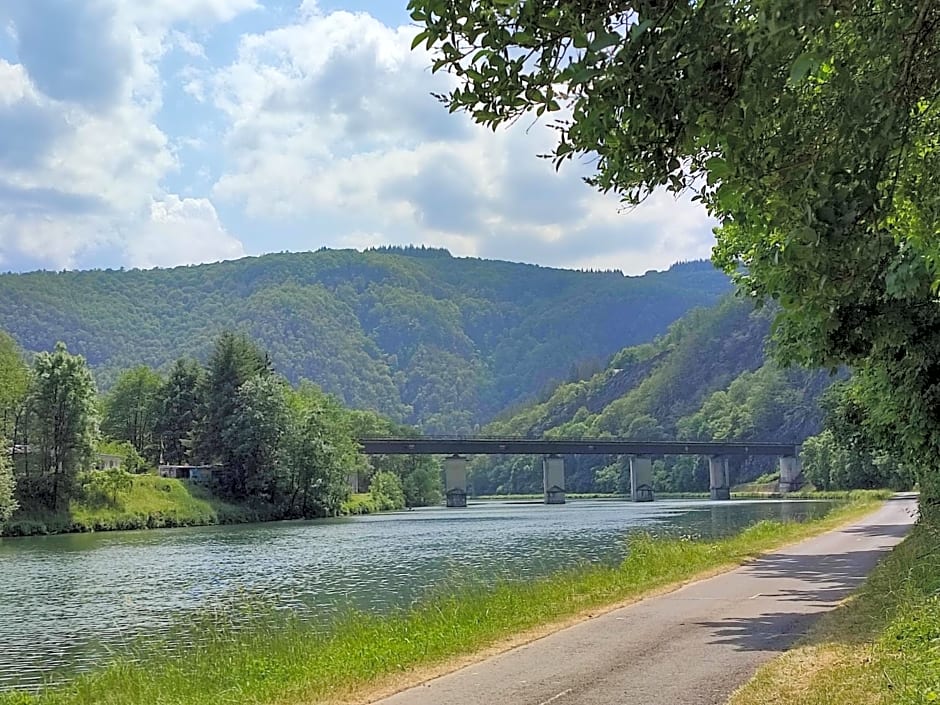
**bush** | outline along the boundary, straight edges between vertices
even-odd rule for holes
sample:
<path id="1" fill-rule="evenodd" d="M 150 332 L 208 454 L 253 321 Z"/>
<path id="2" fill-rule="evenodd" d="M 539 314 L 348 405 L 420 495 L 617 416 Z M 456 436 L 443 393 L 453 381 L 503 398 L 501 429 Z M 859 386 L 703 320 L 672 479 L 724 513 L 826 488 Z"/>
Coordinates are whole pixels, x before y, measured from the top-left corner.
<path id="1" fill-rule="evenodd" d="M 384 511 L 401 509 L 405 507 L 405 497 L 400 479 L 393 472 L 383 471 L 375 474 L 372 479 L 370 487 L 370 493 L 378 511 Z"/>

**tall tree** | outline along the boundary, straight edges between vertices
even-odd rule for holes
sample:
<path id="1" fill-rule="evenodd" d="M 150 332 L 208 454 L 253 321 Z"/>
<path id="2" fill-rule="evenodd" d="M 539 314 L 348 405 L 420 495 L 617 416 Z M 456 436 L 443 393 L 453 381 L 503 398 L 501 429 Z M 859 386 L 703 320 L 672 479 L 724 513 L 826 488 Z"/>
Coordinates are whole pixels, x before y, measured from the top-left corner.
<path id="1" fill-rule="evenodd" d="M 347 481 L 348 475 L 363 463 L 352 435 L 349 415 L 335 399 L 326 395 L 314 385 L 304 382 L 292 396 L 292 421 L 286 440 L 286 466 L 289 470 L 288 492 L 284 505 L 289 516 L 309 517 L 336 515 L 340 510 L 343 502 L 349 497 L 350 487 Z"/>
<path id="2" fill-rule="evenodd" d="M 204 413 L 197 440 L 197 454 L 202 462 L 221 462 L 226 465 L 233 460 L 231 449 L 225 442 L 225 430 L 236 412 L 238 392 L 243 384 L 254 377 L 270 373 L 271 365 L 268 356 L 249 339 L 243 335 L 225 331 L 218 339 L 207 366 L 204 391 Z"/>
<path id="3" fill-rule="evenodd" d="M 101 430 L 103 434 L 115 440 L 129 441 L 139 454 L 152 462 L 159 459 L 159 446 L 156 434 L 160 396 L 163 380 L 159 375 L 147 366 L 141 365 L 123 373 L 105 399 Z"/>
<path id="4" fill-rule="evenodd" d="M 15 479 L 13 471 L 13 466 L 9 455 L 5 452 L 0 452 L 0 525 L 2 525 L 13 513 L 18 507 L 18 503 L 15 497 Z M 0 450 L 5 449 L 7 441 L 0 435 Z"/>
<path id="5" fill-rule="evenodd" d="M 279 478 L 282 464 L 284 436 L 288 429 L 289 411 L 287 395 L 288 386 L 286 380 L 274 374 L 257 376 L 245 382 L 238 390 L 234 409 L 223 431 L 223 439 L 228 453 L 231 482 L 229 489 L 234 497 L 241 499 L 265 500 L 275 504 L 279 501 Z"/>
<path id="6" fill-rule="evenodd" d="M 163 463 L 176 465 L 185 464 L 189 459 L 194 430 L 203 406 L 202 369 L 195 360 L 177 359 L 159 393 L 156 428 Z"/>
<path id="7" fill-rule="evenodd" d="M 22 429 L 24 402 L 29 387 L 29 369 L 22 352 L 12 337 L 0 330 L 0 436 L 11 440 L 12 444 L 19 442 Z"/>
<path id="8" fill-rule="evenodd" d="M 558 113 L 558 141 L 552 155 L 556 165 L 576 155 L 596 155 L 592 184 L 636 204 L 661 186 L 675 193 L 691 191 L 721 223 L 714 257 L 750 296 L 780 301 L 776 345 L 783 359 L 824 366 L 853 365 L 868 388 L 873 423 L 885 439 L 899 442 L 921 469 L 922 500 L 940 502 L 940 312 L 935 293 L 940 284 L 940 192 L 932 182 L 940 164 L 940 62 L 940 4 L 928 0 L 835 2 L 796 0 L 632 2 L 583 2 L 570 0 L 410 0 L 411 17 L 423 27 L 414 41 L 435 48 L 434 68 L 457 75 L 458 85 L 444 99 L 452 110 L 468 110 L 476 121 L 493 128 L 526 114 Z"/>
<path id="9" fill-rule="evenodd" d="M 93 378 L 83 356 L 69 354 L 64 343 L 59 342 L 53 352 L 42 352 L 34 360 L 30 404 L 33 430 L 30 443 L 38 452 L 41 473 L 53 476 L 49 501 L 52 509 L 58 509 L 70 496 L 77 473 L 90 464 L 98 434 L 98 421 L 96 405 L 97 392 Z"/>

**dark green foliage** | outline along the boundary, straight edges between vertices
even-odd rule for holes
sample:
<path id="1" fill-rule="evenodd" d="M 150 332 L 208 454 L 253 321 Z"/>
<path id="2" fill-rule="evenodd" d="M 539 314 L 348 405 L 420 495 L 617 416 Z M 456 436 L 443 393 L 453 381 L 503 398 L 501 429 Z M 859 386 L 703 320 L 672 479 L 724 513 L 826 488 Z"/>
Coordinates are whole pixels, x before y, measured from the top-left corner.
<path id="1" fill-rule="evenodd" d="M 16 484 L 10 455 L 6 451 L 7 441 L 0 435 L 0 526 L 12 516 L 18 507 L 18 503 L 15 493 Z"/>
<path id="2" fill-rule="evenodd" d="M 606 369 L 587 379 L 559 386 L 547 400 L 491 423 L 484 431 L 491 435 L 566 437 L 613 437 L 636 440 L 680 439 L 713 440 L 767 440 L 799 442 L 820 429 L 823 414 L 818 399 L 831 382 L 828 373 L 781 369 L 765 360 L 765 347 L 770 331 L 771 311 L 755 311 L 749 302 L 729 297 L 712 309 L 695 310 L 673 325 L 667 334 L 652 343 L 624 349 L 613 356 Z M 524 457 L 495 459 L 479 458 L 472 463 L 473 491 L 479 494 L 537 492 L 541 490 L 540 460 Z M 629 491 L 629 470 L 626 460 L 601 456 L 573 456 L 566 459 L 566 485 L 570 492 L 590 492 L 602 488 L 622 492 Z M 658 491 L 686 492 L 707 489 L 708 472 L 706 459 L 683 456 L 655 464 L 653 481 Z M 738 482 L 763 474 L 774 459 L 757 459 L 732 467 Z"/>
<path id="3" fill-rule="evenodd" d="M 513 263 L 451 257 L 447 251 L 389 248 L 380 252 L 328 251 L 273 255 L 216 264 L 167 270 L 101 271 L 0 275 L 0 324 L 27 350 L 49 349 L 59 338 L 87 357 L 103 387 L 113 386 L 120 372 L 140 364 L 166 371 L 177 357 L 209 359 L 216 337 L 225 330 L 243 331 L 270 353 L 272 366 L 294 384 L 308 378 L 352 407 L 370 409 L 437 432 L 469 432 L 507 407 L 526 401 L 568 377 L 573 365 L 594 364 L 626 346 L 649 341 L 694 305 L 708 305 L 731 288 L 727 278 L 707 263 L 693 262 L 638 277 L 561 270 Z M 179 436 L 171 429 L 164 457 L 180 457 Z"/>
<path id="4" fill-rule="evenodd" d="M 276 504 L 278 500 L 278 475 L 284 452 L 284 437 L 289 428 L 290 414 L 287 382 L 275 374 L 258 374 L 239 385 L 235 397 L 235 402 L 230 416 L 222 420 L 222 440 L 224 447 L 225 464 L 229 471 L 224 489 L 232 497 L 239 500 L 249 498 L 261 502 L 267 501 Z"/>
<path id="5" fill-rule="evenodd" d="M 40 492 L 47 495 L 42 503 L 54 510 L 66 505 L 74 489 L 78 473 L 90 465 L 98 435 L 97 392 L 91 373 L 83 356 L 70 354 L 63 343 L 57 343 L 54 352 L 44 352 L 37 355 L 34 362 L 31 388 L 29 394 L 29 441 L 38 464 L 37 470 L 43 475 Z"/>
<path id="6" fill-rule="evenodd" d="M 188 462 L 193 441 L 192 434 L 204 405 L 204 387 L 202 383 L 203 374 L 202 369 L 195 360 L 180 359 L 174 363 L 159 394 L 159 401 L 154 430 L 158 438 L 163 462 L 172 465 L 182 465 Z"/>
<path id="7" fill-rule="evenodd" d="M 232 447 L 227 441 L 226 432 L 239 407 L 238 393 L 243 384 L 254 377 L 269 373 L 270 365 L 266 354 L 244 335 L 224 332 L 217 340 L 207 365 L 203 397 L 204 411 L 196 429 L 195 456 L 202 463 L 221 462 L 224 466 L 238 462 Z"/>
<path id="8" fill-rule="evenodd" d="M 101 431 L 106 437 L 116 440 L 129 442 L 140 455 L 152 461 L 159 460 L 159 441 L 155 433 L 160 404 L 163 381 L 161 377 L 148 367 L 141 365 L 122 373 L 104 401 L 104 411 L 101 423 Z"/>
<path id="9" fill-rule="evenodd" d="M 291 425 L 287 432 L 285 442 L 283 510 L 286 517 L 334 516 L 340 513 L 344 502 L 350 495 L 348 475 L 363 463 L 351 431 L 351 421 L 347 411 L 333 398 L 326 395 L 313 385 L 305 384 L 293 395 Z"/>
<path id="10" fill-rule="evenodd" d="M 803 446 L 804 470 L 809 481 L 820 489 L 865 489 L 886 487 L 897 490 L 910 490 L 915 482 L 915 474 L 911 465 L 902 461 L 896 454 L 883 450 L 877 432 L 872 432 L 870 415 L 863 402 L 864 380 L 853 378 L 849 381 L 833 385 L 822 398 L 822 405 L 826 411 L 825 428 L 822 433 L 807 439 Z"/>
<path id="11" fill-rule="evenodd" d="M 0 329 L 0 436 L 13 440 L 18 438 L 23 415 L 23 402 L 27 394 L 29 383 L 29 368 L 19 347 L 11 336 Z"/>
<path id="12" fill-rule="evenodd" d="M 550 156 L 556 164 L 587 155 L 597 169 L 589 182 L 634 204 L 659 188 L 678 193 L 691 190 L 721 224 L 713 257 L 749 297 L 779 303 L 775 334 L 779 359 L 813 368 L 850 366 L 865 386 L 871 428 L 884 447 L 898 448 L 919 470 L 923 504 L 940 503 L 940 308 L 936 300 L 940 281 L 940 192 L 935 185 L 940 163 L 940 62 L 940 5 L 933 2 L 754 0 L 747 2 L 577 2 L 573 0 L 410 0 L 411 17 L 422 28 L 415 41 L 435 50 L 433 69 L 451 72 L 457 79 L 443 101 L 492 129 L 525 115 L 563 112 L 554 124 L 559 138 Z"/>
<path id="13" fill-rule="evenodd" d="M 363 486 L 371 485 L 371 480 L 378 472 L 390 472 L 399 478 L 404 492 L 405 505 L 409 507 L 429 506 L 439 504 L 443 498 L 443 488 L 440 464 L 435 456 L 419 455 L 408 456 L 392 455 L 374 455 L 367 458 L 368 464 L 359 470 L 359 481 Z M 369 411 L 355 411 L 351 417 L 351 430 L 356 437 L 408 437 L 418 435 L 414 428 L 400 425 Z"/>

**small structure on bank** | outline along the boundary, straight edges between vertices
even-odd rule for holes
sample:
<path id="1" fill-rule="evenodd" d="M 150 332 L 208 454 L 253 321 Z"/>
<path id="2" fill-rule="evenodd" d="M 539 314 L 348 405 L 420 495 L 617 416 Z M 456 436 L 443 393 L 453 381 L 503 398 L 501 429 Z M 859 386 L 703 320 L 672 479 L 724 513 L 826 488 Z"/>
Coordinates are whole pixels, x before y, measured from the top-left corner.
<path id="1" fill-rule="evenodd" d="M 96 470 L 108 470 L 122 467 L 124 464 L 124 457 L 120 455 L 107 453 L 96 453 L 93 468 Z"/>
<path id="2" fill-rule="evenodd" d="M 188 480 L 196 484 L 207 485 L 227 474 L 227 468 L 221 465 L 158 465 L 158 474 L 162 477 L 175 479 Z"/>

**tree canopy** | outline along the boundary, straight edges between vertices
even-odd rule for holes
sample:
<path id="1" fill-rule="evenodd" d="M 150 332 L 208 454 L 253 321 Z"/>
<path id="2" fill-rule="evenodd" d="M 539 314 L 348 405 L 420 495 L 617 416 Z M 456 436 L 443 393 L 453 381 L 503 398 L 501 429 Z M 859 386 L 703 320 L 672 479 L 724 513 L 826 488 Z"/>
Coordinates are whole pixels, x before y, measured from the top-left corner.
<path id="1" fill-rule="evenodd" d="M 467 110 L 477 122 L 493 128 L 526 115 L 555 115 L 558 138 L 552 157 L 558 164 L 579 154 L 597 157 L 591 183 L 635 204 L 660 187 L 676 193 L 691 191 L 721 223 L 714 257 L 748 295 L 781 303 L 775 326 L 781 359 L 831 367 L 847 363 L 860 369 L 859 382 L 870 390 L 871 428 L 931 469 L 920 477 L 926 497 L 940 498 L 940 474 L 932 469 L 940 457 L 940 311 L 935 296 L 940 284 L 940 195 L 932 182 L 940 161 L 940 109 L 938 105 L 940 6 L 928 0 L 836 2 L 798 0 L 629 2 L 557 0 L 410 0 L 411 17 L 423 28 L 414 40 L 435 50 L 434 68 L 455 74 L 459 84 L 443 98 L 452 110 Z"/>
<path id="2" fill-rule="evenodd" d="M 566 377 L 573 364 L 600 363 L 623 346 L 649 341 L 692 307 L 711 304 L 732 288 L 727 277 L 708 262 L 691 262 L 632 278 L 616 272 L 579 272 L 515 263 L 453 257 L 445 250 L 387 248 L 381 251 L 331 251 L 275 254 L 229 262 L 160 270 L 35 272 L 26 274 L 0 274 L 0 325 L 27 351 L 49 350 L 60 339 L 87 359 L 102 390 L 109 391 L 123 371 L 142 364 L 164 373 L 180 356 L 205 362 L 212 353 L 216 338 L 225 330 L 247 334 L 269 353 L 273 367 L 294 385 L 307 378 L 355 409 L 374 409 L 398 421 L 415 424 L 432 433 L 468 433 L 510 405 L 525 401 Z M 169 442 L 178 437 L 178 429 L 167 429 Z"/>
<path id="3" fill-rule="evenodd" d="M 59 342 L 53 352 L 42 352 L 36 356 L 33 366 L 33 384 L 30 392 L 29 407 L 34 420 L 34 428 L 30 436 L 30 445 L 36 447 L 41 473 L 52 476 L 50 506 L 55 510 L 69 498 L 74 488 L 78 473 L 90 465 L 98 437 L 97 391 L 91 372 L 82 356 L 70 354 L 64 343 Z"/>
<path id="4" fill-rule="evenodd" d="M 638 440 L 668 439 L 745 441 L 772 440 L 799 443 L 822 429 L 821 396 L 834 380 L 825 370 L 782 369 L 764 354 L 770 330 L 771 310 L 755 311 L 749 303 L 729 296 L 716 307 L 691 312 L 670 327 L 668 334 L 645 345 L 626 348 L 612 357 L 607 367 L 589 378 L 561 385 L 546 400 L 501 417 L 485 427 L 483 433 L 494 436 L 609 437 Z M 541 486 L 540 460 L 521 456 L 481 456 L 471 461 L 473 491 L 480 494 L 537 491 Z M 629 490 L 629 464 L 622 458 L 584 455 L 567 458 L 566 485 L 570 491 Z M 708 471 L 706 459 L 681 456 L 658 461 L 653 471 L 656 491 L 701 491 L 708 488 Z M 745 482 L 776 469 L 774 459 L 755 457 L 734 465 L 734 481 Z"/>

